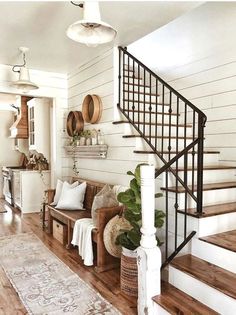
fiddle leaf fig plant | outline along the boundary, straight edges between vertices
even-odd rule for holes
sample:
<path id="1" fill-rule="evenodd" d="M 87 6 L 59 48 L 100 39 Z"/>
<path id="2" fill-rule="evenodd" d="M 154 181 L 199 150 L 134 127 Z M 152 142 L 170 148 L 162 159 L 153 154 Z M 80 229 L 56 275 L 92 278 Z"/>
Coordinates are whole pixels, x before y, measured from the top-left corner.
<path id="1" fill-rule="evenodd" d="M 130 171 L 126 173 L 134 177 L 130 182 L 130 187 L 124 192 L 120 192 L 117 197 L 118 201 L 125 206 L 124 215 L 125 219 L 130 223 L 130 230 L 122 230 L 121 234 L 117 236 L 116 243 L 118 245 L 120 245 L 128 249 L 133 250 L 140 246 L 141 234 L 140 229 L 142 225 L 141 204 L 141 188 L 140 167 L 147 164 L 139 164 L 136 168 L 134 173 Z M 165 215 L 163 211 L 159 210 L 155 210 L 155 228 L 161 228 L 164 223 L 164 219 Z M 155 194 L 155 198 L 163 197 L 161 193 Z M 160 241 L 157 236 L 157 242 L 159 246 L 162 245 Z"/>

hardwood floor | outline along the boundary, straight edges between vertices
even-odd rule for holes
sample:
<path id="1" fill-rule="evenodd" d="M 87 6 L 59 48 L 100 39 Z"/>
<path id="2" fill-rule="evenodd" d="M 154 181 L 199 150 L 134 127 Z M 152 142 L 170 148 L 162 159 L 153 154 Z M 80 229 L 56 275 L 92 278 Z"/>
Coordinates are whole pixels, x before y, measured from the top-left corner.
<path id="1" fill-rule="evenodd" d="M 133 315 L 137 314 L 136 307 L 136 300 L 132 298 L 124 296 L 120 291 L 120 277 L 118 269 L 104 272 L 102 273 L 96 273 L 93 267 L 88 267 L 84 266 L 82 261 L 77 253 L 77 249 L 72 249 L 68 250 L 50 235 L 41 230 L 39 214 L 27 214 L 21 215 L 20 211 L 9 206 L 4 200 L 0 199 L 0 211 L 6 209 L 7 213 L 0 213 L 0 237 L 3 236 L 25 232 L 34 232 L 49 249 L 60 259 L 65 263 L 86 282 L 103 296 L 107 300 L 112 304 L 124 315 Z M 5 275 L 4 271 L 0 268 L 0 315 L 16 315 L 27 314 L 27 311 L 21 303 L 17 294 Z"/>

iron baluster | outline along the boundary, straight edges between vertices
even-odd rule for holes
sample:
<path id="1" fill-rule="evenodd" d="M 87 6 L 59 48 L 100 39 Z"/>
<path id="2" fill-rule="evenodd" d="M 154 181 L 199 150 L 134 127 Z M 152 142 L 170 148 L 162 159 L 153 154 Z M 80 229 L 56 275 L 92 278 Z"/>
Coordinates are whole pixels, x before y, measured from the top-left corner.
<path id="1" fill-rule="evenodd" d="M 149 97 L 149 105 L 150 103 L 149 110 L 149 140 L 150 142 L 152 141 L 151 134 L 151 130 L 152 126 L 151 124 L 152 120 L 151 116 L 152 108 L 151 100 L 152 102 L 151 89 L 152 86 L 151 81 L 152 83 L 151 78 L 151 72 L 149 75 L 149 87 L 150 85 L 149 94 L 150 92 Z"/>

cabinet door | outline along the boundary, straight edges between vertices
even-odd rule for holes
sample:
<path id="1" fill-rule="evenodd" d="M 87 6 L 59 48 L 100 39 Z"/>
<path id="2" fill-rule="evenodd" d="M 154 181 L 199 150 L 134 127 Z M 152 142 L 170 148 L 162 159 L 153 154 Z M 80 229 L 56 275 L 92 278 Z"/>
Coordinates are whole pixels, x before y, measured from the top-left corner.
<path id="1" fill-rule="evenodd" d="M 28 109 L 29 125 L 28 123 L 29 133 L 29 148 L 32 149 L 36 149 L 34 148 L 35 144 L 35 111 L 34 106 L 30 106 Z"/>
<path id="2" fill-rule="evenodd" d="M 13 172 L 13 196 L 14 204 L 21 208 L 21 188 L 20 173 L 18 172 Z"/>
<path id="3" fill-rule="evenodd" d="M 29 150 L 35 150 L 44 155 L 49 162 L 50 156 L 50 103 L 50 99 L 44 98 L 34 98 L 27 102 L 28 106 L 29 120 Z"/>

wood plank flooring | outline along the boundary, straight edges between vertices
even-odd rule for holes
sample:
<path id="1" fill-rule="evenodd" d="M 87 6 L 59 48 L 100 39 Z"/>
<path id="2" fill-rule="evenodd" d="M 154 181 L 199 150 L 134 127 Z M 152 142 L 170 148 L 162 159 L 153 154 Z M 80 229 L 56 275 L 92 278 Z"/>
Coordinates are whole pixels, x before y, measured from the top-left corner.
<path id="1" fill-rule="evenodd" d="M 212 244 L 223 248 L 231 251 L 236 252 L 236 230 L 232 230 L 234 231 L 229 231 L 212 235 L 204 237 L 201 237 L 200 240 L 207 242 Z"/>
<path id="2" fill-rule="evenodd" d="M 6 209 L 8 212 L 0 214 L 0 236 L 3 236 L 33 231 L 49 249 L 60 259 L 65 263 L 87 283 L 97 291 L 107 300 L 117 308 L 123 315 L 133 315 L 137 314 L 136 305 L 137 307 L 136 299 L 125 296 L 120 291 L 120 278 L 119 269 L 107 271 L 102 273 L 96 273 L 93 267 L 84 266 L 82 261 L 78 255 L 77 249 L 72 249 L 68 250 L 50 235 L 41 230 L 39 214 L 27 214 L 21 215 L 20 211 L 9 206 L 4 200 L 0 199 L 0 210 Z M 21 303 L 17 294 L 6 277 L 4 271 L 0 269 L 0 315 L 15 315 L 28 314 Z"/>
<path id="3" fill-rule="evenodd" d="M 171 263 L 172 266 L 186 273 L 200 281 L 210 286 L 235 299 L 236 299 L 236 274 L 228 271 L 215 265 L 208 262 L 200 259 L 192 255 L 188 254 L 188 255 L 181 256 L 174 259 Z"/>
<path id="4" fill-rule="evenodd" d="M 161 294 L 153 298 L 154 301 L 161 306 L 166 310 L 172 315 L 204 315 L 202 314 L 209 315 L 214 315 L 219 314 L 208 307 L 190 296 L 176 288 L 169 283 L 163 282 L 161 289 Z"/>

